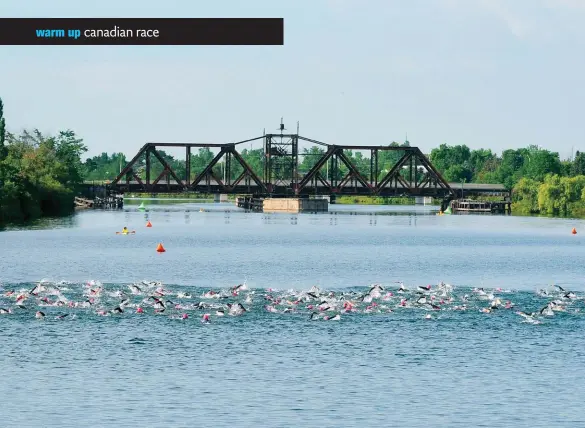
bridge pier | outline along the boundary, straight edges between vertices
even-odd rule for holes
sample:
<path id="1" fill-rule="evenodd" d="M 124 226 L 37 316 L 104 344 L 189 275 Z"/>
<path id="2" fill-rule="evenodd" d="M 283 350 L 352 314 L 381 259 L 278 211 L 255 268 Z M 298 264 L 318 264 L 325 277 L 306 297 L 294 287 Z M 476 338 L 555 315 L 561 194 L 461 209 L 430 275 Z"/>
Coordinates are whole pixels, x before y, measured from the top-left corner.
<path id="1" fill-rule="evenodd" d="M 214 202 L 217 203 L 228 202 L 228 198 L 227 194 L 214 194 Z"/>
<path id="2" fill-rule="evenodd" d="M 317 198 L 313 199 L 305 198 L 268 198 L 263 200 L 263 212 L 272 213 L 276 213 L 280 212 L 287 213 L 316 212 L 328 212 L 328 201 L 324 198 Z"/>
<path id="3" fill-rule="evenodd" d="M 427 196 L 416 196 L 415 199 L 415 205 L 431 205 L 433 201 L 431 200 L 434 198 Z"/>
<path id="4" fill-rule="evenodd" d="M 328 212 L 328 200 L 324 198 L 266 198 L 250 196 L 237 197 L 236 204 L 239 208 L 251 211 L 270 213 L 291 213 L 314 212 Z"/>

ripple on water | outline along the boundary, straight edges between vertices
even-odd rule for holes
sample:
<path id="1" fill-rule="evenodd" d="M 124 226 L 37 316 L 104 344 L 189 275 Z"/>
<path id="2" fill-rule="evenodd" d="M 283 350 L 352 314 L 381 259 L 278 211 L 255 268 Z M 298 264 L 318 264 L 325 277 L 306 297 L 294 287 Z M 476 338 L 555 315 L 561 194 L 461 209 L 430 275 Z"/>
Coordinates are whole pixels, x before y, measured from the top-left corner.
<path id="1" fill-rule="evenodd" d="M 34 319 L 35 306 L 2 318 L 0 362 L 4 374 L 0 389 L 6 426 L 74 426 L 83 425 L 96 426 L 128 420 L 147 426 L 183 425 L 197 413 L 197 425 L 285 426 L 365 426 L 395 424 L 401 426 L 427 426 L 432 423 L 447 426 L 507 426 L 578 426 L 585 418 L 585 410 L 572 403 L 584 391 L 585 337 L 581 334 L 585 323 L 583 312 L 568 311 L 543 320 L 541 325 L 525 324 L 515 310 L 538 311 L 549 299 L 522 290 L 504 295 L 517 306 L 512 310 L 503 309 L 487 314 L 478 311 L 490 303 L 477 298 L 471 289 L 458 289 L 470 295 L 467 311 L 450 310 L 459 301 L 444 305 L 441 311 L 400 307 L 400 295 L 379 303 L 387 307 L 380 313 L 362 313 L 366 305 L 356 298 L 368 289 L 334 290 L 355 300 L 360 313 L 343 313 L 340 322 L 310 321 L 304 304 L 293 313 L 268 313 L 264 308 L 266 294 L 288 300 L 286 292 L 255 291 L 254 303 L 247 305 L 248 312 L 240 317 L 215 317 L 215 308 L 197 309 L 200 300 L 218 306 L 243 298 L 201 299 L 206 288 L 166 285 L 173 303 L 185 305 L 158 316 L 143 300 L 149 296 L 131 296 L 126 311 L 118 316 L 98 316 L 97 309 L 47 307 L 45 320 Z M 71 301 L 85 302 L 85 284 L 72 284 L 64 295 Z M 112 309 L 121 299 L 104 292 L 96 306 Z M 582 292 L 578 299 L 565 303 L 571 310 L 585 307 Z M 104 284 L 104 291 L 128 290 L 127 284 Z M 199 320 L 206 311 L 212 314 L 212 324 L 204 325 Z M 63 312 L 79 315 L 66 321 L 53 318 Z M 13 304 L 13 298 L 0 295 L 0 307 Z M 184 312 L 190 313 L 187 320 L 171 318 Z M 134 313 L 138 304 L 145 306 L 145 314 Z M 188 292 L 194 297 L 187 300 L 176 295 Z M 41 416 L 34 411 L 39 408 L 48 409 Z M 68 422 L 58 419 L 64 414 L 70 415 Z M 30 403 L 30 394 L 35 391 L 35 401 Z M 423 319 L 430 312 L 434 320 Z M 28 291 L 33 284 L 23 284 Z"/>

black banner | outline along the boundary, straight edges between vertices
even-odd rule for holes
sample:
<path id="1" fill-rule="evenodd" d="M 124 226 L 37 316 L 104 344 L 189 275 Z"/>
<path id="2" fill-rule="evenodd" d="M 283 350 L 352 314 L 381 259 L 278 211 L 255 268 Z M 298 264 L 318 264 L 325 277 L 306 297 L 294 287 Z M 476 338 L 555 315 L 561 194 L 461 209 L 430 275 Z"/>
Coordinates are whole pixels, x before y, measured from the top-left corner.
<path id="1" fill-rule="evenodd" d="M 283 18 L 0 18 L 0 45 L 284 45 L 284 27 Z"/>

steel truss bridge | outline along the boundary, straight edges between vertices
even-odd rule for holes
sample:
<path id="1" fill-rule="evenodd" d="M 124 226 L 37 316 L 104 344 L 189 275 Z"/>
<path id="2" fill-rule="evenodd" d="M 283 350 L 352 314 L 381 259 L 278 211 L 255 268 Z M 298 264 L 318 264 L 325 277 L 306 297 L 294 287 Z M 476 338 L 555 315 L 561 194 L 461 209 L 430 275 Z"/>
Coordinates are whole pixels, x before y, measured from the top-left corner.
<path id="1" fill-rule="evenodd" d="M 430 197 L 451 200 L 465 196 L 488 195 L 509 195 L 504 186 L 497 184 L 464 184 L 448 183 L 418 147 L 388 146 L 336 145 L 324 143 L 295 134 L 283 134 L 284 127 L 281 123 L 281 134 L 266 134 L 260 137 L 227 144 L 173 143 L 146 143 L 108 186 L 109 190 L 120 193 L 133 192 L 156 193 L 193 192 L 208 194 L 243 194 L 261 197 L 308 197 L 312 195 L 355 195 L 389 197 Z M 262 173 L 255 172 L 238 151 L 238 146 L 263 139 Z M 185 170 L 179 175 L 158 151 L 170 148 L 183 148 L 185 152 Z M 196 174 L 192 174 L 192 150 L 201 148 L 217 150 L 217 154 Z M 348 152 L 349 151 L 369 151 L 369 168 L 358 169 Z M 381 170 L 379 159 L 387 151 L 399 152 L 394 156 L 397 160 L 390 169 Z M 313 156 L 313 166 L 306 173 L 299 173 L 299 157 Z M 299 144 L 302 141 L 321 147 L 322 153 L 299 153 Z M 153 161 L 158 162 L 163 171 L 153 177 Z"/>

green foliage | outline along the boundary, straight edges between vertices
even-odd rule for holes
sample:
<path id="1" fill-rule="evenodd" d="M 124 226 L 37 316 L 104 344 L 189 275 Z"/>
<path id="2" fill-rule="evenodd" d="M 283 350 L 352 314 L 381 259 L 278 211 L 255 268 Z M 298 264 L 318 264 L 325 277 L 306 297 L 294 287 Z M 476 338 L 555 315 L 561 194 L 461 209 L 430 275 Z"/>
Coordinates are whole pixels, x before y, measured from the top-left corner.
<path id="1" fill-rule="evenodd" d="M 56 136 L 45 136 L 36 129 L 31 132 L 25 130 L 18 136 L 6 132 L 6 156 L 0 163 L 0 223 L 31 220 L 43 216 L 67 214 L 74 209 L 73 201 L 77 185 L 83 181 L 83 173 L 81 155 L 87 150 L 81 139 L 77 138 L 74 132 L 70 130 L 61 132 Z"/>
<path id="2" fill-rule="evenodd" d="M 0 99 L 0 162 L 4 160 L 7 154 L 7 151 L 5 146 L 6 134 L 5 119 L 3 115 L 3 102 L 1 98 Z"/>
<path id="3" fill-rule="evenodd" d="M 524 176 L 539 181 L 543 181 L 546 175 L 550 174 L 559 175 L 562 168 L 558 153 L 540 149 L 531 145 L 525 153 Z"/>
<path id="4" fill-rule="evenodd" d="M 465 145 L 449 146 L 445 144 L 441 144 L 438 149 L 433 149 L 430 154 L 430 161 L 442 174 L 445 179 L 449 182 L 461 183 L 462 182 L 470 182 L 473 180 L 474 168 L 479 168 L 485 162 L 482 157 L 489 157 L 487 150 L 472 154 L 469 148 Z"/>
<path id="5" fill-rule="evenodd" d="M 395 197 L 391 198 L 387 197 L 354 196 L 341 196 L 336 199 L 335 204 L 356 204 L 379 205 L 413 205 L 415 202 L 415 198 L 409 197 Z"/>
<path id="6" fill-rule="evenodd" d="M 72 130 L 61 131 L 57 137 L 49 139 L 52 145 L 51 148 L 55 153 L 57 160 L 62 164 L 63 168 L 60 176 L 56 179 L 61 183 L 68 185 L 76 185 L 82 183 L 84 178 L 84 172 L 81 156 L 89 149 L 83 144 L 83 140 L 78 138 Z"/>
<path id="7" fill-rule="evenodd" d="M 45 136 L 38 130 L 24 131 L 17 137 L 6 130 L 2 100 L 0 98 L 0 222 L 26 220 L 45 215 L 59 214 L 71 211 L 77 186 L 84 181 L 108 181 L 116 178 L 129 161 L 123 153 L 101 153 L 82 162 L 81 158 L 88 149 L 72 130 L 61 131 L 55 136 Z M 582 212 L 585 216 L 585 154 L 577 151 L 574 159 L 561 161 L 558 154 L 532 145 L 525 148 L 505 150 L 500 156 L 487 149 L 472 150 L 467 146 L 442 144 L 430 152 L 429 160 L 448 182 L 499 183 L 514 191 L 513 209 L 517 212 L 556 215 L 570 215 Z M 329 162 L 321 168 L 320 175 L 327 180 L 342 180 L 349 171 L 348 164 L 368 179 L 374 173 L 372 164 L 377 164 L 378 181 L 384 178 L 403 156 L 410 142 L 401 143 L 393 142 L 389 145 L 394 150 L 378 151 L 377 163 L 371 161 L 369 152 L 344 150 L 346 161 L 338 161 L 338 171 L 331 171 Z M 164 180 L 165 162 L 176 173 L 179 179 L 193 181 L 217 155 L 208 148 L 202 148 L 191 154 L 190 175 L 186 177 L 187 168 L 184 160 L 176 158 L 163 150 L 156 151 L 163 160 L 162 164 L 154 154 L 150 155 L 151 169 L 150 182 L 160 177 Z M 244 149 L 240 153 L 243 160 L 258 177 L 263 178 L 266 159 L 263 149 Z M 303 175 L 310 171 L 325 151 L 321 146 L 313 146 L 300 152 L 298 174 Z M 419 181 L 424 171 L 420 168 L 416 171 L 410 171 L 410 164 L 405 164 L 399 172 L 406 181 L 416 177 Z M 236 159 L 232 158 L 229 178 L 233 181 L 241 176 L 244 169 Z M 134 165 L 133 172 L 144 180 L 146 176 L 146 159 L 143 155 Z M 222 180 L 228 178 L 224 160 L 213 166 L 213 175 Z M 293 171 L 283 161 L 279 174 L 288 179 Z M 392 203 L 399 199 L 376 198 L 374 203 Z"/>
<path id="8" fill-rule="evenodd" d="M 585 153 L 584 153 L 577 151 L 574 158 L 573 162 L 569 164 L 570 166 L 570 174 L 565 174 L 567 175 L 576 176 L 581 175 L 585 175 Z"/>
<path id="9" fill-rule="evenodd" d="M 539 213 L 538 196 L 540 183 L 529 178 L 522 178 L 516 185 L 513 190 L 513 198 L 514 210 L 519 213 L 526 214 Z"/>
<path id="10" fill-rule="evenodd" d="M 581 216 L 585 214 L 585 175 L 580 175 L 572 177 L 565 177 L 554 174 L 545 175 L 544 181 L 540 182 L 529 178 L 524 178 L 520 180 L 514 188 L 514 197 L 513 210 L 521 214 L 536 213 L 548 215 L 573 216 Z"/>
<path id="11" fill-rule="evenodd" d="M 104 152 L 100 155 L 86 159 L 83 165 L 84 177 L 84 181 L 99 181 L 110 180 L 116 177 L 121 170 L 127 163 L 127 159 L 123 153 L 113 153 L 111 156 Z"/>

